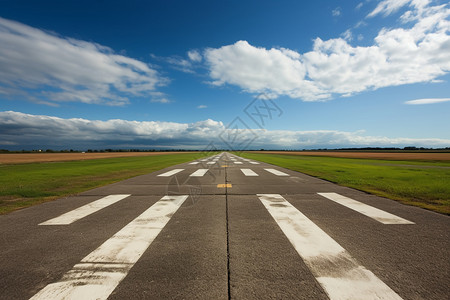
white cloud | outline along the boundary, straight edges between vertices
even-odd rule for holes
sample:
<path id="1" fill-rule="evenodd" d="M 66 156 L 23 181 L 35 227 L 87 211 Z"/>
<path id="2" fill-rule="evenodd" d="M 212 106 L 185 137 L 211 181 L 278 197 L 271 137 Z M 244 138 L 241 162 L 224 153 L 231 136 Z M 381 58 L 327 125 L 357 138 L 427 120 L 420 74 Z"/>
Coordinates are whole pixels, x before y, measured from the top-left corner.
<path id="1" fill-rule="evenodd" d="M 195 73 L 195 69 L 198 67 L 202 60 L 202 56 L 198 50 L 191 50 L 187 52 L 187 59 L 180 56 L 175 55 L 177 56 L 162 57 L 151 54 L 153 58 L 167 63 L 173 68 L 179 71 L 187 73 Z"/>
<path id="2" fill-rule="evenodd" d="M 343 39 L 350 42 L 351 40 L 352 42 L 353 36 L 351 30 L 352 29 L 349 29 L 347 30 L 341 35 Z"/>
<path id="3" fill-rule="evenodd" d="M 219 147 L 226 147 L 220 136 L 228 137 L 237 134 L 240 140 L 251 139 L 256 136 L 255 140 L 249 145 L 248 149 L 270 148 L 277 149 L 293 148 L 298 149 L 306 148 L 361 147 L 371 146 L 376 147 L 398 147 L 411 146 L 438 147 L 450 147 L 450 139 L 425 139 L 396 138 L 365 136 L 362 131 L 350 132 L 324 130 L 308 131 L 299 131 L 250 129 L 229 129 L 221 122 L 215 121 L 210 119 L 193 123 L 184 123 L 149 121 L 130 121 L 117 119 L 105 121 L 80 119 L 65 119 L 49 116 L 33 115 L 10 111 L 0 112 L 0 147 L 21 149 L 25 148 L 82 149 L 87 148 L 132 147 L 137 144 L 141 147 L 152 147 L 157 146 L 171 148 L 182 147 L 196 149 L 202 148 L 211 143 Z"/>
<path id="4" fill-rule="evenodd" d="M 21 94 L 25 98 L 36 102 L 43 101 L 50 102 L 73 101 L 87 103 L 118 105 L 128 104 L 130 96 L 147 96 L 159 86 L 167 84 L 169 80 L 161 76 L 146 63 L 127 57 L 115 54 L 110 48 L 94 43 L 63 37 L 16 22 L 0 18 L 0 86 L 6 87 L 9 92 L 8 95 Z"/>
<path id="5" fill-rule="evenodd" d="M 406 101 L 405 104 L 413 105 L 417 105 L 430 104 L 446 102 L 450 102 L 450 98 L 430 98 L 426 99 L 419 99 Z"/>
<path id="6" fill-rule="evenodd" d="M 341 8 L 339 7 L 336 8 L 332 10 L 332 15 L 336 17 L 336 16 L 340 16 L 341 14 Z"/>
<path id="7" fill-rule="evenodd" d="M 200 105 L 196 107 L 199 109 L 203 109 L 208 107 L 205 105 Z"/>
<path id="8" fill-rule="evenodd" d="M 237 85 L 249 92 L 256 93 L 265 93 L 281 95 L 288 95 L 294 98 L 302 98 L 306 100 L 314 100 L 328 97 L 331 95 L 310 81 L 304 78 L 307 72 L 305 64 L 301 61 L 299 53 L 285 48 L 276 49 L 276 48 L 269 49 L 253 47 L 246 41 L 239 41 L 234 44 L 215 49 L 210 48 L 205 50 L 205 58 L 210 69 L 210 77 L 214 80 L 210 83 L 219 86 L 227 83 Z"/>
<path id="9" fill-rule="evenodd" d="M 196 50 L 192 50 L 187 53 L 190 60 L 194 62 L 201 62 L 202 58 L 201 54 Z"/>
<path id="10" fill-rule="evenodd" d="M 424 82 L 435 82 L 438 77 L 450 72 L 450 38 L 448 34 L 450 10 L 444 6 L 425 6 L 426 1 L 416 0 L 413 4 L 409 20 L 415 19 L 415 23 L 409 28 L 382 29 L 374 39 L 373 45 L 365 47 L 351 45 L 345 40 L 341 38 L 326 40 L 318 38 L 314 41 L 313 50 L 303 54 L 284 48 L 267 49 L 250 45 L 247 41 L 239 41 L 234 44 L 216 48 L 206 49 L 204 56 L 213 85 L 221 86 L 227 84 L 237 85 L 247 92 L 256 93 L 268 93 L 311 101 L 329 99 L 335 95 L 348 96 L 360 92 L 391 86 Z M 389 1 L 384 10 L 392 10 L 394 6 Z M 346 39 L 351 39 L 351 31 L 344 33 Z"/>
<path id="11" fill-rule="evenodd" d="M 171 67 L 179 71 L 192 74 L 195 73 L 196 61 L 190 59 L 186 59 L 182 57 L 178 56 L 171 56 L 169 57 L 161 57 L 162 60 L 170 64 Z"/>
<path id="12" fill-rule="evenodd" d="M 151 99 L 151 102 L 156 103 L 161 103 L 165 104 L 167 103 L 171 103 L 172 101 L 166 98 L 155 98 Z"/>
<path id="13" fill-rule="evenodd" d="M 370 13 L 369 12 L 368 17 L 373 17 L 379 14 L 383 14 L 385 16 L 389 15 L 397 11 L 404 6 L 412 1 L 413 0 L 384 0 L 380 2 L 379 2 L 375 9 Z"/>
<path id="14" fill-rule="evenodd" d="M 361 2 L 355 7 L 355 10 L 360 10 L 364 4 L 365 3 Z"/>

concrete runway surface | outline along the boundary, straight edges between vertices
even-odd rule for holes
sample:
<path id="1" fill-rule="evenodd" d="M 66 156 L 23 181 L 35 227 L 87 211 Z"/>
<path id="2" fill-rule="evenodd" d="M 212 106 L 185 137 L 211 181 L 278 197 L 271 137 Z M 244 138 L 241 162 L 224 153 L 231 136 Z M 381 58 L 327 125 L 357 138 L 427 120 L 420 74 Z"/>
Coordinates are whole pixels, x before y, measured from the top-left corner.
<path id="1" fill-rule="evenodd" d="M 450 221 L 449 217 L 341 186 L 276 166 L 250 160 L 225 152 L 217 155 L 178 165 L 79 194 L 22 210 L 0 217 L 0 299 L 447 299 L 450 292 Z"/>

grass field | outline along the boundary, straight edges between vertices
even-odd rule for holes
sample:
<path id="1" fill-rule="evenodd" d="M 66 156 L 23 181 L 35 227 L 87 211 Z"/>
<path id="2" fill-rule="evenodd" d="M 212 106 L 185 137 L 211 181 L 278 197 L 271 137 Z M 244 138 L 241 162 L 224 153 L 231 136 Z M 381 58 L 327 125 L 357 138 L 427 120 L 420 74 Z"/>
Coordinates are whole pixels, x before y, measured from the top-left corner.
<path id="1" fill-rule="evenodd" d="M 81 153 L 82 152 L 65 153 L 0 153 L 0 164 L 18 164 L 22 163 L 45 162 L 68 161 L 95 159 L 109 158 L 126 157 L 145 156 L 166 155 L 183 153 L 187 152 L 177 152 L 172 152 L 101 152 Z"/>
<path id="2" fill-rule="evenodd" d="M 361 150 L 357 151 L 351 150 L 331 151 L 327 151 L 252 151 L 252 153 L 273 154 L 298 155 L 307 156 L 323 156 L 330 157 L 353 158 L 378 159 L 393 160 L 408 160 L 443 161 L 445 160 L 450 161 L 450 150 L 432 150 L 422 151 L 418 150 L 414 151 L 397 150 L 385 151 Z"/>
<path id="3" fill-rule="evenodd" d="M 96 187 L 108 184 L 132 177 L 156 171 L 169 166 L 197 159 L 207 154 L 204 153 L 184 153 L 180 154 L 174 154 L 146 156 L 108 158 L 61 162 L 27 163 L 23 164 L 0 164 L 0 215 L 17 209 L 52 200 L 57 198 L 74 194 Z"/>
<path id="4" fill-rule="evenodd" d="M 342 185 L 399 201 L 406 204 L 417 206 L 445 214 L 450 215 L 450 161 L 446 160 L 439 161 L 434 159 L 429 161 L 425 160 L 397 160 L 392 160 L 345 158 L 318 156 L 310 156 L 278 154 L 268 154 L 246 152 L 238 154 L 243 157 L 258 160 L 308 174 L 320 178 Z"/>

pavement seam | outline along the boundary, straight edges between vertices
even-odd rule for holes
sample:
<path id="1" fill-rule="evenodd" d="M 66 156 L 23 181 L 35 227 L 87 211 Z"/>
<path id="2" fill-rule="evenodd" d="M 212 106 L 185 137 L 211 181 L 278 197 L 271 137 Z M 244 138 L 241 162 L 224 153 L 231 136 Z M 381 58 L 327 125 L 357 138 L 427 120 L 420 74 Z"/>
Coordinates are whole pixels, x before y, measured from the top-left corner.
<path id="1" fill-rule="evenodd" d="M 230 300 L 231 298 L 230 276 L 230 257 L 229 236 L 229 217 L 228 196 L 228 189 L 227 185 L 228 181 L 227 174 L 227 167 L 225 167 L 225 186 L 226 216 L 226 234 L 227 242 L 226 240 L 227 246 L 227 289 L 228 299 Z"/>

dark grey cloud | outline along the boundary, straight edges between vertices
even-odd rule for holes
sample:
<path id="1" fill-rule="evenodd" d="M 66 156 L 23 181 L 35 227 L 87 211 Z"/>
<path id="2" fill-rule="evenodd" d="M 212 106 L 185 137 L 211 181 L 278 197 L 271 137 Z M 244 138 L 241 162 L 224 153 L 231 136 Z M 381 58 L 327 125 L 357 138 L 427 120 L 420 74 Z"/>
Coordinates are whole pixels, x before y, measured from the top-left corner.
<path id="1" fill-rule="evenodd" d="M 79 119 L 66 119 L 49 116 L 33 115 L 10 111 L 0 112 L 0 148 L 11 149 L 66 149 L 71 148 L 81 150 L 91 148 L 95 149 L 108 148 L 172 148 L 203 149 L 212 144 L 217 148 L 248 149 L 269 148 L 274 149 L 288 149 L 379 146 L 384 147 L 389 146 L 393 147 L 402 146 L 450 147 L 450 140 L 442 139 L 420 139 L 379 137 L 367 136 L 362 132 L 348 132 L 324 130 L 303 131 L 249 129 L 242 126 L 238 128 L 229 128 L 221 122 L 210 119 L 193 123 L 160 122 L 152 121 L 131 121 L 116 119 L 106 121 Z"/>

